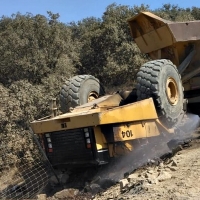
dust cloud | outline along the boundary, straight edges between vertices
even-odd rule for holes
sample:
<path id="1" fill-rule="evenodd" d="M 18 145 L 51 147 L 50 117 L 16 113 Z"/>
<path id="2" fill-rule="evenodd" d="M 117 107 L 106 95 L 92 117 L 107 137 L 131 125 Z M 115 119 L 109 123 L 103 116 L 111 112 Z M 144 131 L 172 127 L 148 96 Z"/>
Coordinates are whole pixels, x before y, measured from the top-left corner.
<path id="1" fill-rule="evenodd" d="M 182 121 L 175 127 L 174 126 L 175 133 L 169 135 L 169 133 L 163 133 L 162 136 L 150 138 L 147 141 L 145 145 L 142 145 L 135 149 L 129 154 L 119 159 L 117 159 L 112 163 L 108 165 L 96 175 L 95 179 L 97 179 L 96 183 L 100 184 L 104 189 L 119 181 L 120 179 L 124 178 L 128 175 L 133 172 L 140 167 L 148 165 L 156 165 L 163 160 L 160 160 L 162 156 L 172 155 L 172 150 L 178 146 L 178 145 L 182 144 L 187 140 L 193 139 L 193 135 L 197 127 L 199 127 L 200 119 L 198 115 L 188 114 L 184 116 Z"/>

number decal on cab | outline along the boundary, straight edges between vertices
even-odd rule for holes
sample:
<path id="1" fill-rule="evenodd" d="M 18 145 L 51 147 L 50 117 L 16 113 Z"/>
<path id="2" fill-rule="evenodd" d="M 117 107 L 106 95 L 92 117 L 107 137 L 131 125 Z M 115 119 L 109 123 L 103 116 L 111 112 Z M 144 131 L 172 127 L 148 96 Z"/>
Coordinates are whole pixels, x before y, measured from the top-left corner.
<path id="1" fill-rule="evenodd" d="M 132 130 L 128 130 L 126 131 L 122 131 L 122 138 L 129 137 L 133 137 L 133 135 Z"/>

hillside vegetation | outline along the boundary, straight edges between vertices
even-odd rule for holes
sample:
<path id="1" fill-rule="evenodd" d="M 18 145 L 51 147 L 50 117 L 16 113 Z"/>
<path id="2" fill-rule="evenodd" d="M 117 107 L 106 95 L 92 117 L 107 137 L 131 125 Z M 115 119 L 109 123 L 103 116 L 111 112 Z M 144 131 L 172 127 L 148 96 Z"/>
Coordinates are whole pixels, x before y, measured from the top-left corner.
<path id="1" fill-rule="evenodd" d="M 0 117 L 0 144 L 5 143 L 9 143 L 9 148 L 24 152 L 30 147 L 26 144 L 26 139 L 28 131 L 29 122 L 33 120 L 49 114 L 49 107 L 50 99 L 57 97 L 61 86 L 66 79 L 78 74 L 91 74 L 98 78 L 106 88 L 120 88 L 125 85 L 131 86 L 134 81 L 135 75 L 139 67 L 150 58 L 146 55 L 142 54 L 131 37 L 127 19 L 135 15 L 140 11 L 150 11 L 166 19 L 174 21 L 196 20 L 200 19 L 200 8 L 195 7 L 189 8 L 181 8 L 177 6 L 166 4 L 162 8 L 151 11 L 148 5 L 134 6 L 127 6 L 111 4 L 106 9 L 101 18 L 89 17 L 77 22 L 73 22 L 66 24 L 59 22 L 59 15 L 48 11 L 48 17 L 39 14 L 35 16 L 29 13 L 25 15 L 18 13 L 8 17 L 3 15 L 0 20 Z"/>

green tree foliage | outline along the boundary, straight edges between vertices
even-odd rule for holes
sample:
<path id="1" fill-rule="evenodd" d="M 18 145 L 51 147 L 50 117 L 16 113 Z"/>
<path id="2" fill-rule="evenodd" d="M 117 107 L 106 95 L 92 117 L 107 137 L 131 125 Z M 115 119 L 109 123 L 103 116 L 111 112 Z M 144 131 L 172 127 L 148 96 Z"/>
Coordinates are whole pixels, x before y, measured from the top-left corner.
<path id="1" fill-rule="evenodd" d="M 148 6 L 141 5 L 140 7 L 117 6 L 116 4 L 112 4 L 108 6 L 102 17 L 102 20 L 92 18 L 88 18 L 78 23 L 78 27 L 76 27 L 76 30 L 79 29 L 79 33 L 83 33 L 79 36 L 82 43 L 82 47 L 80 51 L 80 61 L 81 65 L 77 67 L 80 74 L 85 73 L 87 74 L 92 72 L 95 76 L 99 78 L 103 84 L 108 85 L 119 85 L 134 79 L 135 72 L 138 68 L 145 60 L 145 56 L 141 54 L 139 50 L 133 42 L 133 40 L 130 35 L 129 25 L 128 27 L 127 19 L 134 15 L 140 11 L 148 10 Z M 77 30 L 73 33 L 77 34 Z"/>
<path id="2" fill-rule="evenodd" d="M 188 8 L 187 10 L 189 11 L 187 12 L 191 12 L 191 14 L 194 18 L 196 20 L 200 20 L 200 8 L 196 7 L 192 7 L 192 9 Z"/>
<path id="3" fill-rule="evenodd" d="M 49 19 L 41 15 L 32 16 L 31 14 L 24 15 L 18 14 L 12 16 L 12 18 L 2 17 L 0 24 L 0 44 L 1 42 L 0 51 L 0 67 L 1 71 L 0 76 L 0 82 L 6 85 L 10 85 L 13 81 L 17 81 L 26 79 L 32 83 L 41 83 L 41 79 L 47 76 L 58 68 L 62 67 L 63 63 L 66 59 L 73 63 L 78 61 L 78 57 L 75 50 L 76 46 L 74 41 L 72 41 L 71 36 L 71 31 L 68 27 L 63 24 L 58 22 L 57 20 L 59 16 L 49 12 Z M 71 67 L 64 66 L 66 71 Z"/>
<path id="4" fill-rule="evenodd" d="M 162 8 L 157 9 L 154 11 L 155 13 L 156 14 L 162 18 L 167 19 L 165 20 L 176 21 L 191 21 L 195 19 L 193 14 L 191 13 L 189 8 L 185 9 L 180 7 L 177 5 L 168 4 L 164 4 Z"/>
<path id="5" fill-rule="evenodd" d="M 0 145 L 6 145 L 10 152 L 20 151 L 27 152 L 33 147 L 28 136 L 28 132 L 29 122 L 36 118 L 40 118 L 45 115 L 49 115 L 49 105 L 51 97 L 56 97 L 61 84 L 66 78 L 75 74 L 76 70 L 74 66 L 78 61 L 78 55 L 76 49 L 77 40 L 72 38 L 72 30 L 64 24 L 59 22 L 58 19 L 59 15 L 49 12 L 49 18 L 39 15 L 34 16 L 30 14 L 22 15 L 20 14 L 12 15 L 12 17 L 2 17 L 0 21 L 0 78 Z"/>

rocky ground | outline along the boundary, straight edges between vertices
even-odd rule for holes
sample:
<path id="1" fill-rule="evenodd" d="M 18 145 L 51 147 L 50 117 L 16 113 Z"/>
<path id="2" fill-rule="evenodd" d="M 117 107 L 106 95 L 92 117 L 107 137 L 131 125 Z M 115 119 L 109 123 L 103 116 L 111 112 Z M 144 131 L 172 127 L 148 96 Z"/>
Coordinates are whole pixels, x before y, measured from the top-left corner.
<path id="1" fill-rule="evenodd" d="M 178 200 L 196 200 L 200 199 L 200 132 L 199 128 L 195 133 L 191 135 L 191 140 L 184 139 L 185 142 L 181 141 L 179 145 L 177 142 L 173 149 L 172 153 L 168 153 L 162 156 L 158 159 L 152 160 L 148 160 L 148 162 L 134 171 L 134 172 L 130 174 L 126 174 L 125 178 L 119 180 L 116 184 L 105 190 L 96 190 L 98 194 L 93 194 L 89 192 L 84 192 L 74 188 L 66 189 L 57 192 L 53 196 L 49 197 L 45 194 L 38 195 L 38 199 L 43 200 L 51 200 L 68 199 L 87 200 L 91 199 L 96 200 L 124 200 L 128 199 L 145 200 L 163 199 Z M 91 187 L 95 190 L 96 185 L 92 183 Z"/>
<path id="2" fill-rule="evenodd" d="M 103 200 L 114 199 L 118 200 L 127 199 L 148 200 L 161 199 L 186 200 L 187 199 L 198 200 L 200 193 L 200 139 L 195 139 L 190 143 L 185 146 L 182 150 L 178 152 L 171 158 L 169 158 L 162 162 L 157 166 L 155 165 L 138 170 L 134 173 L 128 176 L 128 178 L 122 180 L 116 185 L 112 187 L 106 191 L 96 195 L 95 200 Z"/>
<path id="3" fill-rule="evenodd" d="M 115 185 L 106 190 L 94 195 L 87 193 L 80 192 L 78 189 L 65 189 L 58 192 L 51 197 L 46 197 L 46 194 L 42 194 L 38 196 L 38 199 L 43 200 L 47 199 L 50 200 L 57 200 L 61 199 L 72 200 L 87 200 L 91 199 L 96 200 L 124 200 L 128 199 L 145 200 L 164 199 L 169 200 L 198 200 L 200 193 L 200 137 L 197 137 L 191 141 L 179 146 L 176 150 L 178 150 L 173 157 L 165 157 L 164 159 L 154 163 L 154 160 L 153 160 L 145 166 L 138 169 L 133 173 L 129 175 L 125 178 L 121 180 Z"/>

